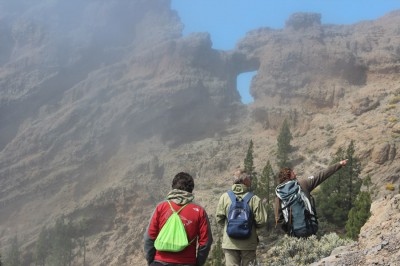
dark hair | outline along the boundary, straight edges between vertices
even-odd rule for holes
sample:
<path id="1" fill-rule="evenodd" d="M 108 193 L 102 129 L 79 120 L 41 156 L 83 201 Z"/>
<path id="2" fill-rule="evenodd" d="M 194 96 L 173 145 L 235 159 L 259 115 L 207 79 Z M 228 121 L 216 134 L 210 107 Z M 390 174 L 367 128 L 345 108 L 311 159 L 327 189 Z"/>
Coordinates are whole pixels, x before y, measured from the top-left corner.
<path id="1" fill-rule="evenodd" d="M 192 192 L 194 188 L 194 182 L 193 178 L 190 174 L 183 172 L 178 172 L 180 173 L 176 174 L 172 182 L 172 188 L 186 191 L 192 193 Z"/>
<path id="2" fill-rule="evenodd" d="M 291 174 L 293 170 L 291 168 L 287 167 L 281 169 L 278 175 L 278 179 L 279 183 L 280 184 L 286 181 L 291 179 Z"/>

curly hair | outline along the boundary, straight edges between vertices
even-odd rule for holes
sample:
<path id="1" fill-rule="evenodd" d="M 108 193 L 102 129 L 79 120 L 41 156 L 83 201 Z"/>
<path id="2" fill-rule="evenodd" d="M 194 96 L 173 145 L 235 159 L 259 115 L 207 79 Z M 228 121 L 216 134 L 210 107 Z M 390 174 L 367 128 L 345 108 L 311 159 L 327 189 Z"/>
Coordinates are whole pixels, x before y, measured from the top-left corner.
<path id="1" fill-rule="evenodd" d="M 176 174 L 172 182 L 172 188 L 186 191 L 192 193 L 192 192 L 194 188 L 194 182 L 193 178 L 190 174 L 183 172 L 178 172 L 180 173 Z"/>
<path id="2" fill-rule="evenodd" d="M 294 171 L 290 168 L 286 167 L 281 169 L 278 175 L 278 178 L 279 184 L 284 183 L 286 181 L 291 179 L 291 173 Z"/>

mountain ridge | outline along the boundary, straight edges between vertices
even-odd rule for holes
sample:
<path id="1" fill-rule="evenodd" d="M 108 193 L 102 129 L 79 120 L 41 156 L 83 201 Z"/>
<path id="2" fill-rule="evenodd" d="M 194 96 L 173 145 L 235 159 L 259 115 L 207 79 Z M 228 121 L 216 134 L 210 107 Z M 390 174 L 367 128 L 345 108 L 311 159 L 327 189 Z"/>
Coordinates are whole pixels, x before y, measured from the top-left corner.
<path id="1" fill-rule="evenodd" d="M 297 150 L 290 155 L 299 175 L 311 173 L 328 164 L 335 150 L 354 139 L 363 165 L 362 176 L 371 175 L 374 186 L 374 202 L 391 201 L 398 191 L 399 177 L 399 158 L 397 154 L 400 132 L 398 120 L 400 37 L 400 11 L 394 11 L 376 20 L 347 25 L 322 25 L 318 13 L 296 13 L 289 17 L 284 28 L 277 30 L 262 28 L 251 31 L 230 51 L 214 50 L 209 33 L 198 33 L 182 36 L 183 25 L 175 11 L 170 9 L 170 1 L 161 0 L 120 2 L 116 1 L 68 1 L 42 2 L 36 5 L 20 0 L 15 2 L 25 7 L 23 12 L 14 12 L 10 5 L 0 13 L 1 28 L 5 41 L 0 44 L 0 131 L 0 242 L 4 247 L 14 235 L 18 234 L 25 249 L 30 250 L 43 224 L 49 227 L 61 214 L 77 220 L 84 218 L 89 219 L 91 228 L 88 238 L 88 260 L 94 265 L 137 265 L 144 261 L 141 245 L 146 223 L 155 204 L 169 191 L 171 177 L 178 171 L 189 171 L 195 178 L 196 200 L 213 216 L 215 207 L 213 202 L 230 186 L 230 171 L 242 163 L 249 141 L 254 140 L 255 166 L 259 169 L 269 160 L 274 160 L 277 132 L 284 118 L 289 120 L 294 136 L 293 145 Z M 255 101 L 248 105 L 242 104 L 236 86 L 236 76 L 247 71 L 257 71 L 249 89 Z M 394 193 L 385 189 L 387 182 L 395 185 Z M 70 10 L 72 14 L 67 16 L 60 10 Z M 2 0 L 0 4 L 6 7 L 8 1 Z M 394 222 L 384 230 L 395 228 Z"/>

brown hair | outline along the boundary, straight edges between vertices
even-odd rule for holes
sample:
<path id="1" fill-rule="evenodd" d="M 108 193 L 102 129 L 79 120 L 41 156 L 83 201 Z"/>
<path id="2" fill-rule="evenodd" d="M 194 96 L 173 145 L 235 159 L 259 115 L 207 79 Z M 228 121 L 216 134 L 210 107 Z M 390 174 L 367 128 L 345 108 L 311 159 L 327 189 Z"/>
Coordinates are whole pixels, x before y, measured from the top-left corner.
<path id="1" fill-rule="evenodd" d="M 243 184 L 245 179 L 248 178 L 250 178 L 250 175 L 244 170 L 240 169 L 240 174 L 239 176 L 235 176 L 236 178 L 233 183 L 234 184 Z"/>
<path id="2" fill-rule="evenodd" d="M 278 178 L 279 184 L 284 183 L 286 181 L 291 179 L 291 174 L 293 170 L 291 168 L 287 167 L 281 169 L 278 175 Z"/>

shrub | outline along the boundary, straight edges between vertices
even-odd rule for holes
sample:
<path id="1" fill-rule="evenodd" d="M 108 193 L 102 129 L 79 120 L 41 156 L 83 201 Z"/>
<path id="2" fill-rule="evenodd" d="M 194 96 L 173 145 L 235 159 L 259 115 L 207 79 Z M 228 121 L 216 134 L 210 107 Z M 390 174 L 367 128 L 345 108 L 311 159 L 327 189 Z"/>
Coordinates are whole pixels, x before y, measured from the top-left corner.
<path id="1" fill-rule="evenodd" d="M 385 111 L 389 111 L 389 110 L 397 108 L 396 107 L 396 105 L 394 104 L 390 104 L 386 106 Z"/>
<path id="2" fill-rule="evenodd" d="M 330 255 L 333 249 L 340 246 L 348 245 L 354 243 L 351 239 L 342 239 L 335 233 L 331 233 L 324 236 L 319 241 L 316 236 L 312 236 L 306 239 L 300 239 L 292 237 L 284 236 L 280 242 L 279 242 L 268 251 L 266 265 L 276 266 L 287 265 L 308 265 Z"/>
<path id="3" fill-rule="evenodd" d="M 394 123 L 398 121 L 398 118 L 396 117 L 389 117 L 388 120 L 388 122 L 390 122 Z"/>
<path id="4" fill-rule="evenodd" d="M 393 191 L 395 190 L 394 184 L 393 183 L 389 183 L 387 184 L 386 185 L 386 190 Z"/>
<path id="5" fill-rule="evenodd" d="M 394 96 L 390 99 L 389 99 L 388 103 L 391 104 L 395 104 L 399 102 L 400 102 L 400 96 Z"/>
<path id="6" fill-rule="evenodd" d="M 336 140 L 336 137 L 332 137 L 328 139 L 327 142 L 327 146 L 330 147 L 334 144 L 335 144 Z"/>
<path id="7" fill-rule="evenodd" d="M 328 124 L 325 126 L 325 130 L 329 132 L 333 131 L 334 128 L 332 124 Z"/>

